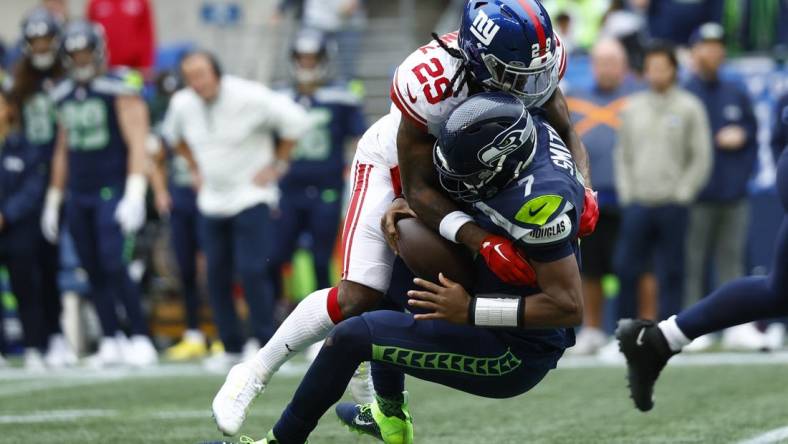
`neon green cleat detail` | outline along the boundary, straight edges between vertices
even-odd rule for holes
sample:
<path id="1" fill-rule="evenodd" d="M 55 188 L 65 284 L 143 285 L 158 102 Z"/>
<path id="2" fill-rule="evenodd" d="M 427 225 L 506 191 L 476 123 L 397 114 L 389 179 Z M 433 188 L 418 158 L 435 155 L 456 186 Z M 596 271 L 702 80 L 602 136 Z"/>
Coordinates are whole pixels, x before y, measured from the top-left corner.
<path id="1" fill-rule="evenodd" d="M 374 402 L 362 405 L 347 403 L 337 404 L 336 412 L 343 424 L 356 433 L 365 434 L 376 438 L 387 444 L 413 444 L 413 426 L 411 416 L 408 411 L 407 392 L 403 392 L 404 400 L 401 404 L 389 406 L 389 410 L 398 409 L 398 413 L 388 417 L 381 408 L 381 404 L 386 404 L 391 402 L 377 396 Z"/>

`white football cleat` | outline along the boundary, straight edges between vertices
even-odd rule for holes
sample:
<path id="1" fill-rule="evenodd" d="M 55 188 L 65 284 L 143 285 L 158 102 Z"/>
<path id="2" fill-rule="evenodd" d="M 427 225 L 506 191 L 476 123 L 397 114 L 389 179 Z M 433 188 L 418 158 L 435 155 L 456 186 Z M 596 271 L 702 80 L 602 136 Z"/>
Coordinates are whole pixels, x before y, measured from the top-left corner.
<path id="1" fill-rule="evenodd" d="M 362 362 L 358 367 L 355 372 L 349 383 L 349 387 L 352 397 L 357 404 L 369 404 L 375 401 L 374 393 L 375 394 L 371 376 L 371 362 Z"/>
<path id="2" fill-rule="evenodd" d="M 26 372 L 34 373 L 38 374 L 45 373 L 47 369 L 45 362 L 40 351 L 34 348 L 26 348 L 24 351 L 24 368 Z"/>
<path id="3" fill-rule="evenodd" d="M 583 327 L 577 335 L 575 345 L 566 351 L 566 355 L 577 356 L 583 356 L 592 355 L 596 353 L 608 343 L 609 339 L 605 333 L 601 330 L 593 327 Z"/>
<path id="4" fill-rule="evenodd" d="M 124 358 L 127 364 L 136 367 L 146 367 L 154 365 L 158 363 L 158 354 L 150 338 L 144 335 L 135 335 L 130 338 L 126 348 Z"/>
<path id="5" fill-rule="evenodd" d="M 100 340 L 97 353 L 86 358 L 86 362 L 88 366 L 97 369 L 121 365 L 124 361 L 120 343 L 116 337 L 111 337 L 105 336 Z"/>
<path id="6" fill-rule="evenodd" d="M 73 366 L 77 364 L 78 358 L 63 334 L 55 334 L 50 337 L 47 351 L 44 358 L 47 365 L 51 368 L 61 368 Z"/>
<path id="7" fill-rule="evenodd" d="M 212 403 L 213 417 L 219 430 L 226 435 L 233 435 L 237 434 L 245 419 L 248 410 L 253 400 L 264 390 L 265 385 L 262 379 L 260 369 L 255 369 L 255 361 L 246 361 L 233 366 L 230 370 L 224 383 L 216 395 Z"/>

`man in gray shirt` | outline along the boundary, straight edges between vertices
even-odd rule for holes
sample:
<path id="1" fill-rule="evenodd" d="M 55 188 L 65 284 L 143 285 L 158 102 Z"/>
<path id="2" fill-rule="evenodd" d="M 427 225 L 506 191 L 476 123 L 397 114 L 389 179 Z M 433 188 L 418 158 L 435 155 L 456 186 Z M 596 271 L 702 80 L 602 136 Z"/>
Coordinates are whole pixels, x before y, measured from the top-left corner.
<path id="1" fill-rule="evenodd" d="M 621 317 L 635 316 L 637 280 L 653 258 L 660 295 L 659 318 L 666 318 L 680 310 L 683 297 L 685 240 L 688 220 L 688 207 L 707 180 L 712 164 L 712 150 L 708 120 L 703 106 L 698 99 L 676 85 L 678 64 L 672 47 L 658 43 L 647 49 L 644 64 L 644 75 L 650 89 L 633 95 L 623 113 L 615 160 L 616 188 L 623 209 L 621 231 L 615 259 L 615 267 L 620 278 L 619 313 Z"/>

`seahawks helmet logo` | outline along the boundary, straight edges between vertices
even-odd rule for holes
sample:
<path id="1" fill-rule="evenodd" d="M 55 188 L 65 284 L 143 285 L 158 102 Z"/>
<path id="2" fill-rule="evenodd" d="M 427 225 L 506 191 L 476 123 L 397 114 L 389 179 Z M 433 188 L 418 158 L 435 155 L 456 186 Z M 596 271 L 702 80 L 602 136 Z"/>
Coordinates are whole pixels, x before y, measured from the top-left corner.
<path id="1" fill-rule="evenodd" d="M 491 167 L 496 166 L 499 160 L 519 149 L 525 144 L 534 132 L 534 127 L 531 119 L 527 117 L 525 126 L 518 121 L 508 129 L 500 134 L 488 145 L 481 149 L 478 153 L 478 158 L 483 164 Z"/>

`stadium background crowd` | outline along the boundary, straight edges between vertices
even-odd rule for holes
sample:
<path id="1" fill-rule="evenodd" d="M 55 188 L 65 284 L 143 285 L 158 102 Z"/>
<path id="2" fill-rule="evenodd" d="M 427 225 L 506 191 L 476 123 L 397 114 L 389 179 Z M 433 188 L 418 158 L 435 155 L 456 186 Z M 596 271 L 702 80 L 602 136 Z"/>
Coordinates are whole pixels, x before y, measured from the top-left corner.
<path id="1" fill-rule="evenodd" d="M 747 273 L 765 274 L 780 210 L 773 189 L 773 160 L 788 143 L 788 75 L 783 64 L 788 47 L 788 6 L 779 0 L 724 1 L 720 0 L 545 0 L 545 4 L 572 53 L 563 86 L 579 132 L 589 150 L 594 188 L 598 191 L 602 216 L 596 233 L 583 243 L 586 319 L 573 352 L 617 359 L 617 345 L 608 339 L 615 318 L 635 315 L 647 318 L 665 318 L 725 281 Z M 342 91 L 343 103 L 352 103 L 350 115 L 339 156 L 347 161 L 364 124 L 387 112 L 390 73 L 408 51 L 427 40 L 430 31 L 451 31 L 459 17 L 462 1 L 382 2 L 371 0 L 178 2 L 138 0 L 12 0 L 3 5 L 0 34 L 4 39 L 3 84 L 12 85 L 15 65 L 24 53 L 18 25 L 34 7 L 43 7 L 62 20 L 86 17 L 104 26 L 110 65 L 132 67 L 142 73 L 153 133 L 171 143 L 149 153 L 151 174 L 147 223 L 136 233 L 137 245 L 127 270 L 134 284 L 141 285 L 145 327 L 135 327 L 127 305 L 122 312 L 124 334 L 116 335 L 116 358 L 88 359 L 95 365 L 153 365 L 158 360 L 143 349 L 147 330 L 169 360 L 204 358 L 208 368 L 222 373 L 246 353 L 254 353 L 268 333 L 249 312 L 266 309 L 266 318 L 282 319 L 298 298 L 337 281 L 337 234 L 344 197 L 342 169 L 328 163 L 306 174 L 315 182 L 282 178 L 282 199 L 262 202 L 270 217 L 256 213 L 266 251 L 282 243 L 279 255 L 252 250 L 236 256 L 235 271 L 222 269 L 224 275 L 239 277 L 230 296 L 209 282 L 219 263 L 212 261 L 204 224 L 192 190 L 199 168 L 189 171 L 189 161 L 178 156 L 177 141 L 162 128 L 170 97 L 186 83 L 197 89 L 178 69 L 182 56 L 199 47 L 215 53 L 224 72 L 264 84 L 293 88 L 297 75 L 291 53 L 303 28 L 319 31 L 326 39 L 334 90 Z M 26 256 L 2 254 L 14 241 L 0 218 L 0 262 L 6 270 L 58 268 L 57 288 L 49 289 L 34 280 L 14 286 L 6 272 L 0 274 L 3 291 L 0 354 L 24 353 L 25 367 L 35 372 L 77 363 L 70 351 L 86 357 L 98 346 L 98 358 L 102 358 L 101 332 L 87 296 L 90 285 L 70 236 L 61 232 L 58 248 L 28 248 Z M 723 334 L 722 346 L 749 349 L 782 348 L 784 327 L 780 321 L 739 327 Z M 245 333 L 222 334 L 236 321 L 219 321 L 235 309 L 246 322 Z M 252 295 L 252 279 L 262 279 L 272 295 Z M 0 186 L 7 187 L 10 165 L 7 159 L 0 167 Z M 277 304 L 245 304 L 249 298 L 276 298 Z M 300 142 L 315 148 L 315 128 L 304 136 Z M 677 46 L 676 55 L 666 44 L 655 50 L 649 41 L 657 39 Z M 24 147 L 28 143 L 6 136 L 1 156 L 12 143 Z M 0 188 L 0 215 L 12 196 Z M 311 109 L 310 91 L 295 100 Z M 694 348 L 707 348 L 715 339 L 703 338 Z M 45 208 L 43 191 L 35 208 Z M 216 75 L 214 80 L 226 85 L 228 78 Z M 63 306 L 46 298 L 52 292 Z M 230 166 L 219 174 L 237 174 Z M 57 255 L 59 264 L 45 263 Z"/>

